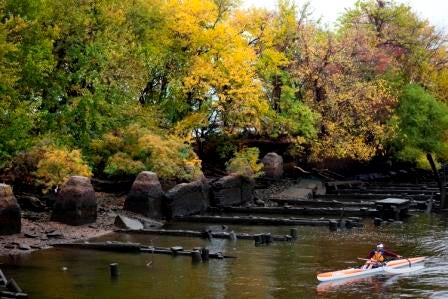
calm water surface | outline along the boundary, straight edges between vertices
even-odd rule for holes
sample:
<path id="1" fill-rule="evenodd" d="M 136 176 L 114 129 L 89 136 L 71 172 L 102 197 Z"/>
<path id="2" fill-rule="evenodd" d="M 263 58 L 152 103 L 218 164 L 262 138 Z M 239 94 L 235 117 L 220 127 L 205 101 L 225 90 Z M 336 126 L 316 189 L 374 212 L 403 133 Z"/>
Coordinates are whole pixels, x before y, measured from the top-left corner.
<path id="1" fill-rule="evenodd" d="M 163 246 L 180 245 L 187 249 L 198 246 L 207 246 L 212 252 L 221 251 L 229 255 L 236 255 L 239 259 L 213 260 L 207 263 L 192 264 L 190 257 L 176 257 L 146 254 L 110 253 L 84 250 L 54 249 L 38 252 L 12 260 L 8 258 L 0 259 L 4 263 L 1 267 L 7 275 L 15 278 L 31 298 L 65 299 L 100 298 L 448 298 L 448 222 L 445 217 L 419 215 L 411 217 L 404 226 L 373 227 L 370 220 L 366 221 L 364 229 L 332 233 L 325 228 L 299 227 L 299 240 L 291 243 L 278 242 L 269 246 L 255 247 L 253 241 L 206 240 L 166 236 L 114 235 L 105 236 L 100 240 L 115 240 L 137 242 L 150 245 Z M 386 246 L 405 256 L 429 256 L 424 269 L 411 274 L 390 276 L 383 275 L 336 283 L 318 284 L 315 273 L 336 270 L 358 265 L 357 257 L 364 257 L 377 241 L 385 242 Z M 235 231 L 248 232 L 258 232 L 267 231 L 279 234 L 288 233 L 289 227 L 262 227 L 234 226 Z M 110 280 L 108 264 L 113 262 L 120 263 L 120 277 L 115 280 Z M 176 224 L 175 228 L 201 228 L 205 225 Z M 152 266 L 145 266 L 151 260 Z M 65 272 L 61 267 L 68 267 Z"/>

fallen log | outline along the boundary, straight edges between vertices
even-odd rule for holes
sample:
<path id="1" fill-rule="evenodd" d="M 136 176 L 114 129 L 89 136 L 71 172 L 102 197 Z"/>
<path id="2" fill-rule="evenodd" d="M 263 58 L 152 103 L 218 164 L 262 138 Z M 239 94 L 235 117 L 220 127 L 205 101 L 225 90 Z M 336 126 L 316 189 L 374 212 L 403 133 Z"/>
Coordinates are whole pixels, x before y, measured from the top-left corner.
<path id="1" fill-rule="evenodd" d="M 114 230 L 118 233 L 134 234 L 155 235 L 176 236 L 206 238 L 210 235 L 212 238 L 221 239 L 232 239 L 232 232 L 209 232 L 205 231 L 179 230 L 153 229 L 131 230 Z M 256 234 L 240 233 L 235 233 L 236 239 L 247 240 L 254 240 Z M 272 240 L 277 241 L 291 241 L 292 237 L 288 235 L 271 235 Z"/>
<path id="2" fill-rule="evenodd" d="M 176 246 L 169 248 L 164 247 L 146 246 L 139 243 L 106 242 L 100 242 L 92 243 L 87 242 L 83 243 L 65 243 L 53 244 L 54 247 L 69 248 L 81 249 L 96 250 L 106 251 L 121 252 L 134 252 L 158 254 L 187 256 L 191 256 L 194 250 L 184 250 L 181 246 Z M 216 253 L 209 253 L 209 258 L 219 259 L 228 258 L 237 258 L 234 256 L 228 256 L 218 252 Z"/>

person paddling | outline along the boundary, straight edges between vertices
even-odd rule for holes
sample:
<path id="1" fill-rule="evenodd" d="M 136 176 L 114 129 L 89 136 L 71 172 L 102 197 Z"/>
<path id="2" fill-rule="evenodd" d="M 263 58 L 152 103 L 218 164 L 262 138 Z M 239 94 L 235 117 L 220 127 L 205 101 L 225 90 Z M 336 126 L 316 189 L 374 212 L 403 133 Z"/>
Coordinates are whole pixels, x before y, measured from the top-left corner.
<path id="1" fill-rule="evenodd" d="M 379 242 L 376 246 L 376 248 L 369 252 L 368 256 L 368 260 L 362 268 L 365 269 L 371 269 L 372 267 L 376 267 L 383 263 L 386 256 L 387 257 L 399 258 L 403 257 L 397 254 L 392 251 L 388 250 L 385 249 L 383 244 Z"/>

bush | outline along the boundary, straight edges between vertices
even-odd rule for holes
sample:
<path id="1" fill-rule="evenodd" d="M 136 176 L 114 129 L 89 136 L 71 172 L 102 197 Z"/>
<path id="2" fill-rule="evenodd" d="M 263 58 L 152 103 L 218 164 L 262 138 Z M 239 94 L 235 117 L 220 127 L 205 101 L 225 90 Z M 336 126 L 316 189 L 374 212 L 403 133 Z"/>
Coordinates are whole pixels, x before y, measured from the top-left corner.
<path id="1" fill-rule="evenodd" d="M 255 147 L 250 148 L 246 148 L 240 151 L 235 153 L 235 156 L 226 163 L 227 173 L 233 173 L 243 175 L 249 177 L 255 177 L 259 176 L 263 174 L 262 170 L 263 166 L 263 163 L 258 163 L 259 159 L 259 149 Z"/>
<path id="2" fill-rule="evenodd" d="M 135 161 L 126 153 L 119 152 L 108 158 L 106 166 L 104 170 L 104 173 L 110 176 L 119 176 L 136 175 L 140 173 L 141 171 L 145 170 L 145 165 L 140 161 Z"/>
<path id="3" fill-rule="evenodd" d="M 62 148 L 48 147 L 50 148 L 44 148 L 44 153 L 41 159 L 39 160 L 35 174 L 37 178 L 37 182 L 43 186 L 44 193 L 55 187 L 64 183 L 73 175 L 79 175 L 89 177 L 91 176 L 91 172 L 89 168 L 82 158 L 80 150 L 72 150 L 72 151 Z"/>
<path id="4" fill-rule="evenodd" d="M 136 125 L 131 125 L 116 132 L 110 132 L 104 135 L 102 139 L 94 140 L 91 145 L 94 155 L 92 159 L 97 166 L 97 170 L 111 177 L 133 176 L 144 170 L 148 170 L 156 172 L 161 179 L 172 180 L 190 181 L 202 176 L 201 165 L 201 161 L 197 156 L 190 145 L 180 138 L 175 136 L 166 134 L 162 136 L 163 132 L 158 132 Z"/>

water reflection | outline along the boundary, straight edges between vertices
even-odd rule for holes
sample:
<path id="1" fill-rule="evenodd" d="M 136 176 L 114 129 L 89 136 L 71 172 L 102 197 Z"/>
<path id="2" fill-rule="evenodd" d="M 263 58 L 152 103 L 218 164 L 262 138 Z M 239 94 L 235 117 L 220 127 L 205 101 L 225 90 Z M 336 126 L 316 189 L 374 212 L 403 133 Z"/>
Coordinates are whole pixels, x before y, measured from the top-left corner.
<path id="1" fill-rule="evenodd" d="M 331 233 L 325 228 L 299 227 L 299 240 L 292 243 L 277 242 L 269 246 L 255 247 L 252 241 L 231 241 L 215 239 L 211 241 L 191 238 L 133 235 L 114 235 L 103 237 L 102 240 L 120 240 L 167 247 L 178 245 L 188 248 L 207 246 L 211 252 L 219 251 L 239 258 L 226 260 L 212 260 L 207 263 L 193 264 L 189 258 L 146 254 L 128 254 L 60 249 L 47 250 L 13 260 L 2 258 L 2 268 L 8 276 L 14 277 L 25 290 L 29 291 L 32 298 L 221 298 L 390 298 L 403 296 L 422 298 L 441 298 L 448 293 L 448 260 L 447 251 L 448 243 L 447 220 L 439 217 L 413 216 L 404 226 L 374 228 L 368 220 L 364 229 Z M 356 258 L 365 256 L 377 241 L 381 241 L 404 256 L 430 256 L 423 270 L 412 274 L 391 276 L 383 275 L 319 284 L 315 277 L 317 273 L 359 266 Z M 263 227 L 235 226 L 235 231 L 254 232 L 270 231 L 277 234 L 287 234 L 290 227 Z M 120 275 L 116 281 L 111 281 L 108 266 L 112 261 L 120 264 Z M 189 226 L 179 223 L 172 228 L 203 228 L 197 224 Z M 68 267 L 62 272 L 61 267 Z"/>

